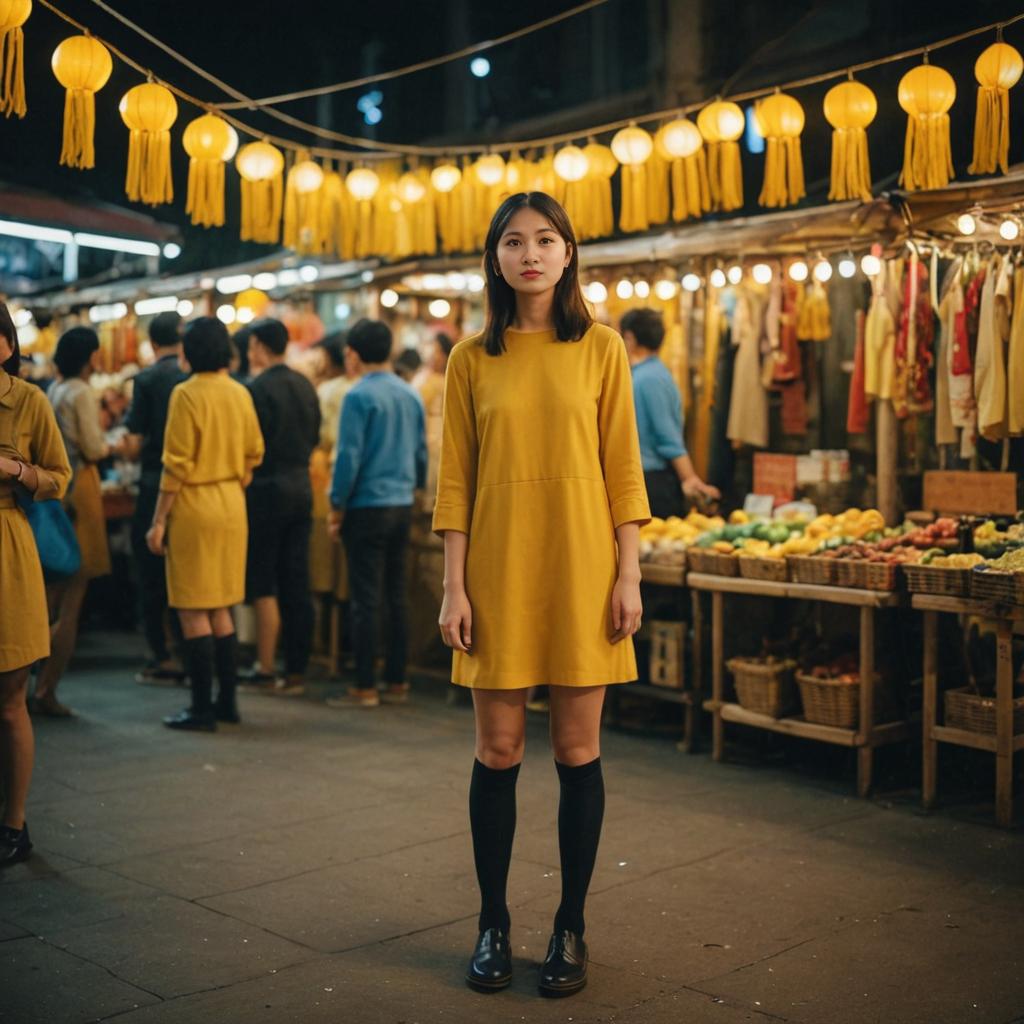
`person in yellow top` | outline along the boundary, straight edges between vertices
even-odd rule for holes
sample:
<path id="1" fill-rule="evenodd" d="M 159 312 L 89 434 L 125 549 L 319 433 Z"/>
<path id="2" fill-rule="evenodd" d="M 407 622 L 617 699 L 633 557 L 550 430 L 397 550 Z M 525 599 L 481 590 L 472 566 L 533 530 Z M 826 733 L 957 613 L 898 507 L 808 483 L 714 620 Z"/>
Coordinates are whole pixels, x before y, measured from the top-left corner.
<path id="1" fill-rule="evenodd" d="M 508 986 L 512 974 L 506 885 L 516 818 L 515 786 L 524 748 L 525 706 L 528 687 L 549 684 L 552 744 L 560 783 L 559 832 L 563 893 L 539 982 L 543 995 L 571 995 L 586 984 L 587 961 L 583 913 L 605 809 L 598 733 L 606 685 L 635 680 L 637 672 L 632 639 L 641 622 L 639 526 L 650 518 L 641 464 L 629 365 L 621 337 L 593 321 L 579 288 L 576 236 L 564 209 L 546 193 L 532 192 L 509 196 L 495 213 L 486 238 L 487 320 L 484 332 L 455 345 L 448 364 L 434 529 L 445 541 L 444 594 L 439 623 L 445 643 L 454 649 L 452 682 L 472 689 L 476 723 L 476 756 L 470 789 L 470 814 L 476 870 L 481 893 L 478 939 L 465 978 L 472 989 L 491 991 Z"/>
<path id="2" fill-rule="evenodd" d="M 34 758 L 33 732 L 25 703 L 30 666 L 50 654 L 50 636 L 46 596 L 38 549 L 27 518 L 15 499 L 19 487 L 37 501 L 62 498 L 72 474 L 66 452 L 52 409 L 42 391 L 18 378 L 20 355 L 16 329 L 6 304 L 0 303 L 0 758 L 4 814 L 0 826 L 0 867 L 27 859 L 32 847 L 24 816 Z"/>
<path id="3" fill-rule="evenodd" d="M 169 605 L 178 611 L 184 637 L 185 660 L 192 687 L 192 707 L 163 720 L 165 725 L 177 729 L 216 731 L 217 722 L 239 722 L 235 698 L 237 679 L 237 646 L 231 607 L 244 599 L 248 527 L 244 490 L 264 455 L 264 443 L 249 390 L 227 376 L 232 349 L 226 327 L 216 318 L 202 317 L 190 323 L 183 337 L 184 356 L 194 375 L 172 391 L 165 434 L 159 499 L 146 540 L 153 554 L 165 554 Z M 212 683 L 215 670 L 220 688 L 215 705 L 212 700 Z"/>

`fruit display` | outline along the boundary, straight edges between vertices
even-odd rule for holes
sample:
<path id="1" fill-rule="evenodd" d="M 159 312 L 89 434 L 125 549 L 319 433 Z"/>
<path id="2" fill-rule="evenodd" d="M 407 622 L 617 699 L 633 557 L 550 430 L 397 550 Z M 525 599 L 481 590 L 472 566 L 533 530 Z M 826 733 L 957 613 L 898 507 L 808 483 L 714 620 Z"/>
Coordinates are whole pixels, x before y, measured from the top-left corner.
<path id="1" fill-rule="evenodd" d="M 973 538 L 975 551 L 984 557 L 990 559 L 996 559 L 1007 552 L 1024 547 L 1024 523 L 1017 522 L 1007 525 L 1004 529 L 1000 529 L 996 521 L 992 519 L 988 519 L 974 529 Z"/>
<path id="2" fill-rule="evenodd" d="M 986 568 L 1001 572 L 1024 573 L 1024 547 L 1018 547 L 1008 551 L 996 559 L 987 561 Z"/>
<path id="3" fill-rule="evenodd" d="M 773 559 L 784 559 L 788 554 L 809 553 L 817 547 L 817 542 L 805 536 L 806 519 L 799 517 L 771 519 L 752 519 L 740 510 L 730 516 L 729 522 L 703 533 L 695 542 L 697 547 L 710 550 L 720 554 Z"/>
<path id="4" fill-rule="evenodd" d="M 942 549 L 934 548 L 923 553 L 920 560 L 921 565 L 937 568 L 956 569 L 970 569 L 985 562 L 982 555 L 975 553 L 965 554 L 961 553 L 955 554 L 949 554 Z"/>
<path id="5" fill-rule="evenodd" d="M 672 517 L 665 519 L 654 517 L 640 529 L 639 551 L 641 560 L 660 564 L 675 565 L 684 565 L 686 548 L 696 542 L 698 538 L 709 531 L 713 531 L 725 526 L 725 520 L 720 517 L 709 517 L 692 510 L 686 518 Z"/>

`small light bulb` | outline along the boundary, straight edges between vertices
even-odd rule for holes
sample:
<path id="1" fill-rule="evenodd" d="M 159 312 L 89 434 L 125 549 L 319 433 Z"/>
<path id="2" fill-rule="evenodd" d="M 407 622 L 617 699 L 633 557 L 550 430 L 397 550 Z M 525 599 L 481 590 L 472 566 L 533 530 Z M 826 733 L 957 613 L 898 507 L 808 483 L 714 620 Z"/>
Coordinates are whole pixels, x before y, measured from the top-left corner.
<path id="1" fill-rule="evenodd" d="M 831 264 L 828 260 L 822 259 L 815 264 L 813 272 L 815 280 L 822 283 L 829 281 L 833 275 L 833 269 Z"/>
<path id="2" fill-rule="evenodd" d="M 743 275 L 743 270 L 742 266 L 738 264 L 734 264 L 728 268 L 726 275 L 727 279 L 730 284 L 737 285 L 742 281 Z"/>
<path id="3" fill-rule="evenodd" d="M 483 291 L 485 284 L 485 280 L 482 275 L 474 273 L 469 275 L 467 279 L 467 286 L 469 291 L 475 293 Z"/>
<path id="4" fill-rule="evenodd" d="M 632 282 L 623 277 L 616 285 L 616 294 L 620 299 L 627 300 L 633 297 L 634 293 L 634 287 Z"/>
<path id="5" fill-rule="evenodd" d="M 789 266 L 788 273 L 790 278 L 796 282 L 802 282 L 806 280 L 809 273 L 808 268 L 806 263 L 802 261 L 796 261 Z"/>
<path id="6" fill-rule="evenodd" d="M 713 287 L 720 289 L 726 286 L 727 282 L 726 273 L 719 268 L 715 268 L 710 275 L 710 282 Z"/>
<path id="7" fill-rule="evenodd" d="M 399 300 L 399 296 L 397 292 L 389 288 L 385 288 L 380 294 L 380 304 L 385 308 L 392 308 L 396 306 Z"/>
<path id="8" fill-rule="evenodd" d="M 878 275 L 881 271 L 881 262 L 879 258 L 870 253 L 864 256 L 861 261 L 861 269 L 866 276 L 871 277 Z"/>
<path id="9" fill-rule="evenodd" d="M 638 280 L 634 286 L 634 296 L 641 299 L 645 299 L 649 297 L 650 293 L 650 286 L 648 282 L 644 280 Z"/>
<path id="10" fill-rule="evenodd" d="M 841 260 L 838 265 L 838 271 L 841 277 L 849 279 L 855 275 L 856 271 L 856 262 L 851 258 L 848 257 Z"/>
<path id="11" fill-rule="evenodd" d="M 435 299 L 429 303 L 428 308 L 430 315 L 436 319 L 443 319 L 448 316 L 451 311 L 451 305 L 446 299 Z"/>
<path id="12" fill-rule="evenodd" d="M 1009 219 L 1005 219 L 1000 223 L 999 232 L 1001 238 L 1007 241 L 1013 241 L 1017 239 L 1020 233 L 1019 225 L 1016 221 Z"/>
<path id="13" fill-rule="evenodd" d="M 770 283 L 773 275 L 772 269 L 767 263 L 757 263 L 752 270 L 752 275 L 755 282 L 762 285 L 766 285 Z"/>
<path id="14" fill-rule="evenodd" d="M 659 279 L 654 286 L 654 291 L 657 298 L 662 301 L 669 301 L 673 299 L 677 293 L 678 287 L 673 280 L 665 279 Z"/>
<path id="15" fill-rule="evenodd" d="M 589 301 L 595 304 L 603 303 L 607 300 L 608 294 L 606 286 L 601 281 L 592 281 L 586 287 L 586 296 Z"/>
<path id="16" fill-rule="evenodd" d="M 237 310 L 237 314 L 236 318 L 238 322 L 244 325 L 253 321 L 255 317 L 254 311 L 249 306 L 243 306 Z"/>
<path id="17" fill-rule="evenodd" d="M 958 229 L 962 235 L 971 235 L 975 233 L 977 226 L 975 219 L 970 213 L 964 213 L 959 216 L 957 222 Z"/>
<path id="18" fill-rule="evenodd" d="M 229 325 L 235 322 L 236 318 L 236 311 L 234 306 L 230 304 L 224 304 L 217 308 L 216 314 L 217 318 L 224 324 Z"/>
<path id="19" fill-rule="evenodd" d="M 194 309 L 194 304 L 191 300 L 183 299 L 178 302 L 176 309 L 179 316 L 186 318 L 191 315 Z"/>
<path id="20" fill-rule="evenodd" d="M 690 272 L 683 276 L 682 281 L 682 287 L 689 292 L 695 292 L 699 290 L 701 286 L 701 278 L 696 273 Z"/>

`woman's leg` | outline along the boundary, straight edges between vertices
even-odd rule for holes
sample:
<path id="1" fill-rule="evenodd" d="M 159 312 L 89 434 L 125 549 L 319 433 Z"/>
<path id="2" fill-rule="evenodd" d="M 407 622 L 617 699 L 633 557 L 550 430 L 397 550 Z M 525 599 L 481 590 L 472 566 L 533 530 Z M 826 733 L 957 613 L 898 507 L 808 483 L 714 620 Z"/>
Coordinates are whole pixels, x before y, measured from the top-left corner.
<path id="1" fill-rule="evenodd" d="M 88 577 L 81 571 L 55 588 L 54 601 L 55 616 L 51 631 L 51 654 L 42 667 L 36 684 L 35 699 L 45 712 L 69 713 L 56 699 L 56 688 L 66 669 L 75 648 L 81 611 L 88 585 Z"/>
<path id="2" fill-rule="evenodd" d="M 559 838 L 562 874 L 562 896 L 554 927 L 556 933 L 567 930 L 581 937 L 584 932 L 584 905 L 596 859 L 604 812 L 604 788 L 600 757 L 600 726 L 605 687 L 578 687 L 550 686 L 552 748 L 560 781 Z"/>
<path id="3" fill-rule="evenodd" d="M 20 830 L 25 824 L 25 809 L 34 762 L 34 736 L 25 701 L 29 670 L 28 666 L 16 670 L 0 673 L 0 774 L 3 778 L 4 807 L 3 826 Z"/>
<path id="4" fill-rule="evenodd" d="M 212 702 L 212 687 L 214 668 L 214 645 L 212 615 L 211 611 L 192 609 L 178 609 L 184 640 L 183 644 L 185 668 L 190 678 L 192 698 L 191 709 L 165 719 L 165 724 L 173 728 L 193 728 L 199 723 L 215 727 Z"/>
<path id="5" fill-rule="evenodd" d="M 481 893 L 480 932 L 495 928 L 507 933 L 511 924 L 505 895 L 516 823 L 516 783 L 525 745 L 525 689 L 503 691 L 473 690 L 476 730 L 476 755 L 470 789 L 469 806 L 476 870 Z"/>
<path id="6" fill-rule="evenodd" d="M 236 704 L 237 674 L 237 642 L 233 617 L 229 608 L 215 609 L 211 614 L 211 623 L 214 639 L 214 660 L 218 685 L 218 692 L 215 709 L 218 720 L 236 723 L 240 721 Z"/>

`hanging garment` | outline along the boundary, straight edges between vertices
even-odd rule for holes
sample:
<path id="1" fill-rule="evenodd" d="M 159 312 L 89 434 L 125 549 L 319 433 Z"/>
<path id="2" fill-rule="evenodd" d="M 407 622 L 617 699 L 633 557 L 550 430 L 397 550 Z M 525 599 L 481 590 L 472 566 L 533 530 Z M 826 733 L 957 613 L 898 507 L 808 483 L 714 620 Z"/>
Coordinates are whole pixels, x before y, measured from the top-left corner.
<path id="1" fill-rule="evenodd" d="M 803 289 L 798 306 L 797 325 L 797 335 L 800 341 L 827 341 L 831 336 L 831 313 L 828 295 L 822 282 L 814 280 L 810 285 Z"/>
<path id="2" fill-rule="evenodd" d="M 896 322 L 887 293 L 887 282 L 889 275 L 887 269 L 871 279 L 872 297 L 865 323 L 864 357 L 865 361 L 865 391 L 868 396 L 880 399 L 891 399 L 893 395 L 893 386 L 895 370 L 894 351 L 896 336 Z"/>
<path id="3" fill-rule="evenodd" d="M 867 396 L 865 390 L 865 331 L 866 317 L 863 311 L 856 311 L 856 329 L 857 333 L 854 360 L 854 367 L 850 382 L 847 418 L 847 434 L 862 434 L 867 433 L 869 421 L 869 412 Z"/>
<path id="4" fill-rule="evenodd" d="M 974 374 L 975 391 L 978 407 L 978 426 L 980 434 L 990 441 L 997 441 L 1006 436 L 1006 371 L 1004 347 L 996 317 L 996 291 L 1001 267 L 999 256 L 994 256 L 981 292 L 981 300 L 978 315 L 978 330 Z"/>
<path id="5" fill-rule="evenodd" d="M 896 414 L 900 419 L 912 414 L 931 411 L 933 405 L 928 373 L 932 363 L 932 346 L 934 321 L 929 292 L 927 268 L 919 259 L 914 249 L 907 264 L 902 287 L 903 303 L 894 350 L 895 371 L 892 397 Z"/>
<path id="6" fill-rule="evenodd" d="M 953 342 L 954 325 L 949 298 L 954 289 L 951 284 L 942 301 L 938 303 L 940 327 L 936 343 L 935 358 L 935 392 L 936 396 L 935 419 L 936 445 L 954 444 L 959 440 L 952 412 L 950 385 L 951 380 L 949 355 Z"/>
<path id="7" fill-rule="evenodd" d="M 1008 389 L 1008 400 L 1007 423 L 1009 434 L 1016 436 L 1024 433 L 1024 266 L 1015 269 L 1013 312 L 1011 322 L 1007 363 Z"/>
<path id="8" fill-rule="evenodd" d="M 769 442 L 768 396 L 762 382 L 760 351 L 762 332 L 765 325 L 766 298 L 748 286 L 739 290 L 733 325 L 732 343 L 736 348 L 727 431 L 727 436 L 734 446 L 748 445 L 753 447 L 766 448 Z"/>
<path id="9" fill-rule="evenodd" d="M 772 371 L 772 382 L 778 384 L 793 381 L 801 376 L 802 370 L 797 333 L 797 316 L 802 286 L 788 279 L 781 287 L 781 307 L 779 319 L 778 348 Z"/>

